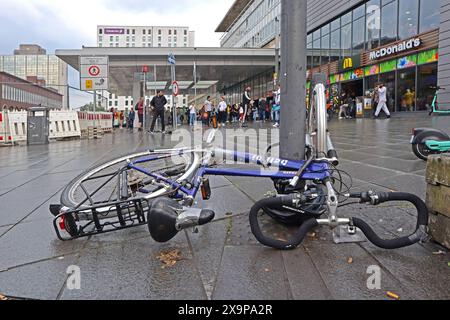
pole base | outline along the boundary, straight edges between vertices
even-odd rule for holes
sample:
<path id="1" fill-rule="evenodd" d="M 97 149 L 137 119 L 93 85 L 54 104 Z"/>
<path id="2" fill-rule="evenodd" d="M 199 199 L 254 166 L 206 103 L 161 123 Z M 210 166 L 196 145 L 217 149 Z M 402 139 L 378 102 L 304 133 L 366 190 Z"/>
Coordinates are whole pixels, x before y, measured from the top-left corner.
<path id="1" fill-rule="evenodd" d="M 365 236 L 359 228 L 353 227 L 344 226 L 340 226 L 333 230 L 333 241 L 335 244 L 354 243 L 359 243 L 366 242 L 367 240 Z"/>

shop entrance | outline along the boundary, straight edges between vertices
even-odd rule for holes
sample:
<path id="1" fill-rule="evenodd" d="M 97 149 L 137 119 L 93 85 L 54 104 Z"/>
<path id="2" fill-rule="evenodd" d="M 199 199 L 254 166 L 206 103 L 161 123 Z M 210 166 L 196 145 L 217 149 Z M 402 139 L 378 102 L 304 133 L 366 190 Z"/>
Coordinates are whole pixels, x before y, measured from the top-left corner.
<path id="1" fill-rule="evenodd" d="M 349 96 L 353 98 L 358 98 L 364 96 L 364 92 L 363 81 L 362 79 L 360 80 L 352 81 L 341 83 L 341 94 L 345 92 Z"/>

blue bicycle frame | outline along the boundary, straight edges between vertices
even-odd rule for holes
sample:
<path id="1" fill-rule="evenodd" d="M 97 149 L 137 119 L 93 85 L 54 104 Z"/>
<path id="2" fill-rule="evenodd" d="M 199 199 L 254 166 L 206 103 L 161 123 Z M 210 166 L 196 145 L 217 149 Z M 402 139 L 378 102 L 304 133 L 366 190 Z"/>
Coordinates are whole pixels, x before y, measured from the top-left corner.
<path id="1" fill-rule="evenodd" d="M 128 168 L 135 170 L 155 179 L 158 182 L 163 182 L 187 196 L 194 199 L 199 191 L 204 177 L 207 176 L 221 176 L 248 177 L 278 179 L 293 179 L 297 173 L 304 165 L 306 161 L 294 161 L 282 159 L 272 158 L 267 159 L 267 163 L 265 165 L 261 157 L 253 154 L 237 152 L 233 152 L 225 150 L 216 150 L 232 157 L 236 161 L 247 164 L 253 164 L 261 166 L 267 165 L 268 170 L 255 170 L 230 168 L 214 168 L 204 165 L 199 167 L 194 177 L 190 183 L 191 188 L 187 188 L 185 184 L 178 182 L 149 171 L 139 166 L 141 164 L 163 159 L 171 157 L 173 155 L 149 156 L 138 159 L 128 164 Z M 329 163 L 325 161 L 315 161 L 307 167 L 300 180 L 325 181 L 331 177 L 331 167 Z M 151 193 L 143 189 L 139 190 L 144 193 Z M 178 155 L 182 155 L 184 151 L 180 151 Z M 273 168 L 278 168 L 278 170 L 269 170 Z"/>

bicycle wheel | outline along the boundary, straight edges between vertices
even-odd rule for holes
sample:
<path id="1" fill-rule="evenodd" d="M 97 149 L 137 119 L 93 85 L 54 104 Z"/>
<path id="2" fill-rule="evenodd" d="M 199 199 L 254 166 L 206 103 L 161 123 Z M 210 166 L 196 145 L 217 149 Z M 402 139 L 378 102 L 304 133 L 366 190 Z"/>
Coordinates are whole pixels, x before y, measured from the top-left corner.
<path id="1" fill-rule="evenodd" d="M 141 163 L 137 166 L 148 172 L 164 177 L 170 177 L 171 180 L 176 181 L 188 171 L 192 161 L 192 153 L 154 153 L 147 151 L 124 155 L 95 166 L 87 170 L 71 181 L 63 191 L 61 197 L 61 204 L 72 209 L 74 208 L 81 209 L 96 205 L 126 200 L 132 198 L 144 198 L 149 199 L 165 190 L 167 186 L 146 174 L 136 170 L 128 168 L 128 162 L 138 160 L 145 158 L 152 159 L 152 161 Z"/>

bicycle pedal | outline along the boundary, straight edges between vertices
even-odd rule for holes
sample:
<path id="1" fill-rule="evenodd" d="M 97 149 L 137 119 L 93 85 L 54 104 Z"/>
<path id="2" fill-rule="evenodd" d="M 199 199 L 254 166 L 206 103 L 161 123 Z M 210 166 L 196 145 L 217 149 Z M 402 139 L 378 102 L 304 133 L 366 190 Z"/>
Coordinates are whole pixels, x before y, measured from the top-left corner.
<path id="1" fill-rule="evenodd" d="M 365 236 L 361 230 L 355 227 L 341 226 L 339 226 L 333 230 L 333 241 L 335 244 L 354 243 L 359 243 L 366 242 L 367 240 Z"/>

